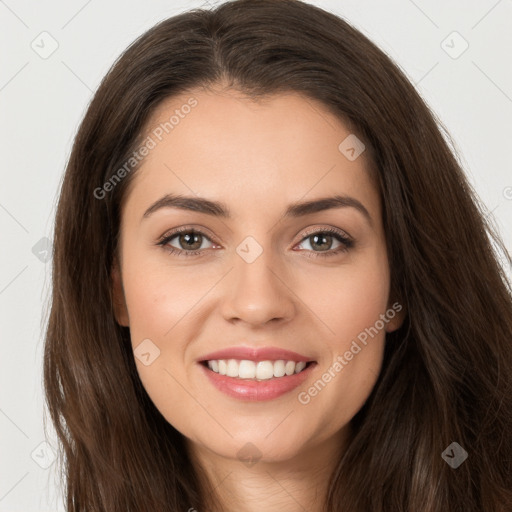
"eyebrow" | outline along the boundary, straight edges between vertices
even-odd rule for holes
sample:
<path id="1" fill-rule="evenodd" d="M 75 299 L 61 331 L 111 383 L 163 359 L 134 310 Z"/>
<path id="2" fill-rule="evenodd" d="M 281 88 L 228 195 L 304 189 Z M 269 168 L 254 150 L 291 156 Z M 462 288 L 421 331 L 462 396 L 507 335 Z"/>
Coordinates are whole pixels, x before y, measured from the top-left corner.
<path id="1" fill-rule="evenodd" d="M 232 215 L 226 204 L 222 202 L 209 200 L 204 198 L 189 196 L 171 194 L 167 194 L 155 202 L 144 212 L 143 219 L 148 217 L 159 209 L 166 208 L 176 208 L 184 210 L 193 211 L 225 219 L 231 219 Z M 372 218 L 365 206 L 358 200 L 350 196 L 334 195 L 336 196 L 320 198 L 315 200 L 291 203 L 287 208 L 284 215 L 285 218 L 297 218 L 323 211 L 339 208 L 354 208 L 363 215 L 370 225 L 373 225 Z"/>

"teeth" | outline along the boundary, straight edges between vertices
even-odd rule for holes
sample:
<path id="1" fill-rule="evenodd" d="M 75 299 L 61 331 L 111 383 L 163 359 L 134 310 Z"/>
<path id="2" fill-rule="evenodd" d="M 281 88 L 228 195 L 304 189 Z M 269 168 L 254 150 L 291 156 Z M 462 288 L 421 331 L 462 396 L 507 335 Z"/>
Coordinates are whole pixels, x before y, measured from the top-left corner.
<path id="1" fill-rule="evenodd" d="M 248 360 L 242 360 L 239 365 L 238 372 L 235 376 L 236 377 L 247 379 L 251 379 L 256 377 L 257 371 L 256 363 L 252 361 Z M 261 376 L 257 378 L 262 378 Z"/>
<path id="2" fill-rule="evenodd" d="M 232 359 L 231 359 L 227 361 L 227 368 L 226 375 L 230 377 L 238 377 L 239 371 L 239 365 L 236 360 Z"/>
<path id="3" fill-rule="evenodd" d="M 295 372 L 296 364 L 292 361 L 288 361 L 285 366 L 285 371 L 286 375 L 291 375 Z"/>
<path id="4" fill-rule="evenodd" d="M 259 380 L 265 380 L 269 379 L 273 377 L 273 363 L 270 361 L 261 361 L 256 364 L 256 378 Z"/>
<path id="5" fill-rule="evenodd" d="M 286 369 L 285 361 L 281 360 L 279 360 L 274 362 L 273 367 L 273 376 L 276 377 L 281 377 L 285 375 L 285 367 Z M 292 360 L 291 363 L 293 363 L 293 369 L 295 369 L 295 364 Z"/>
<path id="6" fill-rule="evenodd" d="M 275 377 L 277 378 L 290 375 L 301 372 L 306 367 L 306 362 L 298 362 L 281 360 L 273 361 L 268 360 L 256 362 L 249 360 L 240 360 L 230 359 L 228 360 L 211 360 L 207 363 L 209 368 L 214 372 L 231 377 L 246 379 L 268 380 Z"/>

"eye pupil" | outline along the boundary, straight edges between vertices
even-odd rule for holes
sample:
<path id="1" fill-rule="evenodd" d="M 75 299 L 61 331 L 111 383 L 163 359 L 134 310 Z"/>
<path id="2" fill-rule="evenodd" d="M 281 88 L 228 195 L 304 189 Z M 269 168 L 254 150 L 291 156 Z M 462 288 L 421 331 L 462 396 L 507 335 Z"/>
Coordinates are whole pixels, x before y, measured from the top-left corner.
<path id="1" fill-rule="evenodd" d="M 320 250 L 329 250 L 332 244 L 332 236 L 327 234 L 316 234 L 311 237 L 309 237 L 313 239 L 312 247 L 317 246 L 327 245 L 328 246 L 323 248 L 321 247 L 320 246 Z M 320 243 L 316 242 L 320 239 L 323 241 Z M 330 240 L 327 243 L 326 240 Z"/>
<path id="2" fill-rule="evenodd" d="M 194 250 L 199 249 L 201 246 L 201 235 L 197 233 L 188 233 L 180 235 L 179 241 L 183 248 L 185 245 L 187 249 Z M 197 240 L 199 240 L 199 244 L 195 247 L 194 243 L 197 244 Z"/>

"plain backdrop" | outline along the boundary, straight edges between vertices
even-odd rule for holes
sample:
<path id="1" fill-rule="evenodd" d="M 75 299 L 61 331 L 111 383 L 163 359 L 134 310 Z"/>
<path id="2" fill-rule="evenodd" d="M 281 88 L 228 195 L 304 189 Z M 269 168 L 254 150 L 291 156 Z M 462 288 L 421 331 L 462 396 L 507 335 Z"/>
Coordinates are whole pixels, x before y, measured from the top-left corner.
<path id="1" fill-rule="evenodd" d="M 0 0 L 0 105 L 1 133 L 0 226 L 1 232 L 0 275 L 1 352 L 0 363 L 0 512 L 64 511 L 55 482 L 54 438 L 45 439 L 43 428 L 42 360 L 44 313 L 49 294 L 52 226 L 58 189 L 76 130 L 95 89 L 117 56 L 138 36 L 162 19 L 196 7 L 213 7 L 218 1 L 65 0 Z M 396 61 L 447 128 L 468 176 L 500 230 L 509 250 L 512 246 L 512 171 L 509 153 L 512 145 L 512 30 L 512 0 L 393 0 L 384 2 L 377 0 L 310 0 L 314 4 L 338 14 L 354 25 Z"/>

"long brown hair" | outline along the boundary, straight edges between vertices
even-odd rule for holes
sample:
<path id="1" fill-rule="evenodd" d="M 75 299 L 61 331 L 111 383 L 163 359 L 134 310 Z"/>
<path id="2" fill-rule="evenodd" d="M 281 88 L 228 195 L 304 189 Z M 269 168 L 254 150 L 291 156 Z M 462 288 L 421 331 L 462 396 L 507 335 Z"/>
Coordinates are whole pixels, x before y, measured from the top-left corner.
<path id="1" fill-rule="evenodd" d="M 380 191 L 393 289 L 408 312 L 403 328 L 388 335 L 382 371 L 370 397 L 353 419 L 354 437 L 331 477 L 325 511 L 500 512 L 512 511 L 512 293 L 499 257 L 511 260 L 443 135 L 445 129 L 392 60 L 346 21 L 317 7 L 295 0 L 234 0 L 211 11 L 194 10 L 164 20 L 136 40 L 115 63 L 93 97 L 76 137 L 62 185 L 55 223 L 52 298 L 44 352 L 44 383 L 48 410 L 62 446 L 59 462 L 65 479 L 67 511 L 150 512 L 214 509 L 215 493 L 205 494 L 199 486 L 205 475 L 191 461 L 180 433 L 168 423 L 152 403 L 138 377 L 130 342 L 130 331 L 115 322 L 111 288 L 111 268 L 116 255 L 122 200 L 136 168 L 110 187 L 103 187 L 138 147 L 149 116 L 164 99 L 200 86 L 207 87 L 224 80 L 253 98 L 291 90 L 322 102 L 365 141 Z M 443 460 L 442 453 L 454 440 L 468 452 L 468 459 L 455 470 Z"/>

